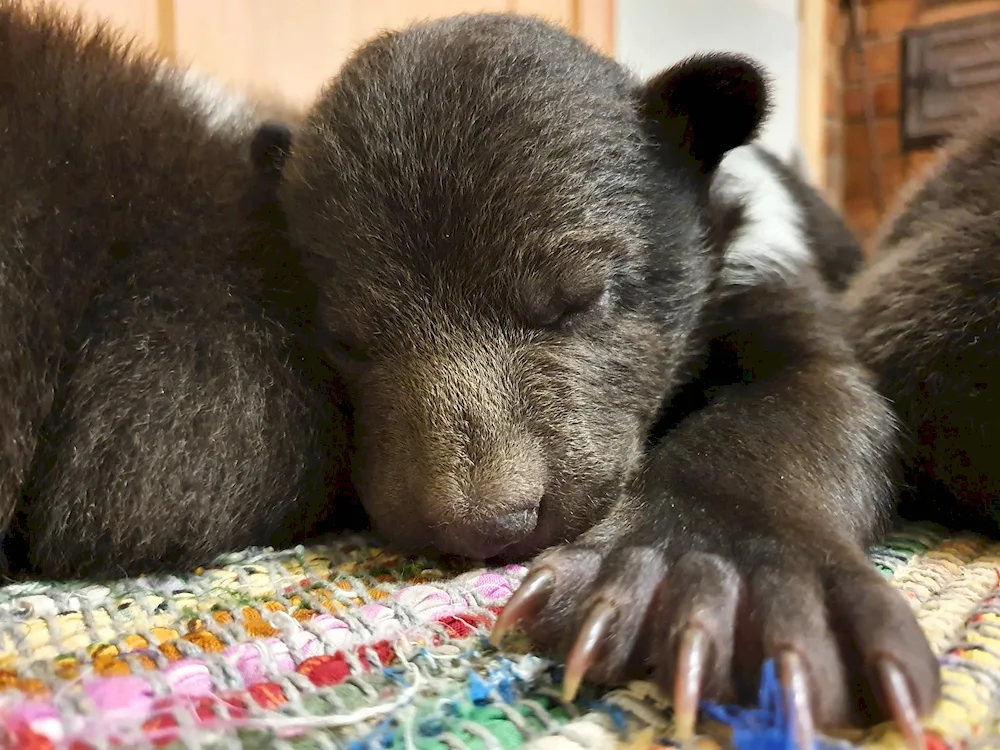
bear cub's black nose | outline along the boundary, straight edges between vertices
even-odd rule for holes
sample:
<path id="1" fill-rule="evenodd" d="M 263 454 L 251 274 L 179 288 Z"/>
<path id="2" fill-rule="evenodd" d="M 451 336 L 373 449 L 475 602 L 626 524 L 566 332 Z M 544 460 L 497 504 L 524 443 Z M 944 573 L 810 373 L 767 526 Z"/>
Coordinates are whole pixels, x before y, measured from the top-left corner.
<path id="1" fill-rule="evenodd" d="M 439 546 L 443 551 L 479 560 L 495 557 L 506 548 L 523 541 L 534 531 L 538 520 L 538 507 L 525 510 L 481 519 L 471 522 L 451 523 L 442 528 Z"/>

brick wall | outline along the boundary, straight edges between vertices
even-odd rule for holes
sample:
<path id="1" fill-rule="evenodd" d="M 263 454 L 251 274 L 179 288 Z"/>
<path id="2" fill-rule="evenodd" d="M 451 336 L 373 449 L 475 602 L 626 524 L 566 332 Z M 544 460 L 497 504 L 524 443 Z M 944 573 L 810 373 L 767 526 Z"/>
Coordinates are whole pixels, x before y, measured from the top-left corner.
<path id="1" fill-rule="evenodd" d="M 839 64 L 830 67 L 840 69 L 840 84 L 832 83 L 828 96 L 840 98 L 827 107 L 830 127 L 841 134 L 839 138 L 828 137 L 831 163 L 840 162 L 840 184 L 828 180 L 830 190 L 854 230 L 867 241 L 892 201 L 901 184 L 927 161 L 932 151 L 902 152 L 900 140 L 900 39 L 902 31 L 911 26 L 928 24 L 1000 10 L 1000 0 L 936 0 L 930 3 L 919 0 L 860 0 L 859 5 L 859 31 L 875 119 L 876 145 L 871 148 L 864 118 L 864 102 L 858 57 L 849 40 L 846 14 L 838 10 L 831 14 L 831 33 L 836 41 L 832 48 L 840 57 Z M 882 213 L 877 209 L 873 163 L 880 165 L 884 201 Z"/>

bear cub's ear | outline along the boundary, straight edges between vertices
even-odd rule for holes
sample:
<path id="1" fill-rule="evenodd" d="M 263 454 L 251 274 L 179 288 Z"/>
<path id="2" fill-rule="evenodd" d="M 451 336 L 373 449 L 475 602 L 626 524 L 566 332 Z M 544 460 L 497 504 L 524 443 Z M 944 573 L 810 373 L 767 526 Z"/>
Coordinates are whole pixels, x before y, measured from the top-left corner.
<path id="1" fill-rule="evenodd" d="M 726 153 L 751 139 L 764 119 L 769 105 L 768 85 L 764 72 L 754 61 L 742 56 L 722 52 L 691 57 L 658 74 L 645 83 L 640 92 L 640 105 L 657 138 L 663 145 L 678 148 L 704 173 L 712 173 Z"/>
<path id="2" fill-rule="evenodd" d="M 258 126 L 251 143 L 251 162 L 257 174 L 264 178 L 275 182 L 279 180 L 286 160 L 291 150 L 292 136 L 291 128 L 283 123 L 275 121 L 265 121 Z"/>

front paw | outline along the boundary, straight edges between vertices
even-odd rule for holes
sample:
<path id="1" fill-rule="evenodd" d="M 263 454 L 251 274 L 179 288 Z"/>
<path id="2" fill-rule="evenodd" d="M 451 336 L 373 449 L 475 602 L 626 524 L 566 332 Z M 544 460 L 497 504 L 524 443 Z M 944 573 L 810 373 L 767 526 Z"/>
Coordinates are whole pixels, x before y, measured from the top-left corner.
<path id="1" fill-rule="evenodd" d="M 677 739 L 691 737 L 699 699 L 746 702 L 755 696 L 763 663 L 772 658 L 776 663 L 793 729 L 801 742 L 808 743 L 816 726 L 829 727 L 894 719 L 912 746 L 923 747 L 919 717 L 931 710 L 940 692 L 939 666 L 905 599 L 875 571 L 861 551 L 845 545 L 804 546 L 762 539 L 725 544 L 694 543 L 651 545 L 621 543 L 608 548 L 583 544 L 568 545 L 542 553 L 501 614 L 493 631 L 494 643 L 519 622 L 539 646 L 565 660 L 564 696 L 571 701 L 584 677 L 596 682 L 613 684 L 636 674 L 650 675 L 661 688 L 673 693 Z"/>

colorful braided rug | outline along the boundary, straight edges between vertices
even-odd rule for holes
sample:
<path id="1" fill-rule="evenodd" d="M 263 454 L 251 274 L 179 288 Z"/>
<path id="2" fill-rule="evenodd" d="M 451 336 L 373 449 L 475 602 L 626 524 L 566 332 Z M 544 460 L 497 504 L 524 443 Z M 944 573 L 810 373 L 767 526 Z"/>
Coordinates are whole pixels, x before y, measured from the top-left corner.
<path id="1" fill-rule="evenodd" d="M 605 692 L 588 687 L 572 706 L 559 701 L 560 666 L 530 654 L 529 644 L 512 637 L 498 652 L 485 641 L 494 617 L 526 571 L 521 565 L 498 569 L 447 569 L 386 553 L 361 537 L 283 551 L 253 549 L 219 560 L 216 566 L 185 577 L 138 578 L 105 586 L 37 583 L 0 588 L 0 746 L 26 748 L 314 748 L 448 750 L 561 750 L 669 747 L 671 716 L 668 703 L 644 682 Z M 944 668 L 944 697 L 926 726 L 928 748 L 1000 748 L 1000 544 L 926 525 L 909 525 L 872 552 L 873 563 L 908 596 Z M 766 685 L 760 709 L 706 711 L 703 746 L 733 745 L 743 750 L 788 747 L 790 735 L 781 728 L 780 706 L 769 706 Z M 823 740 L 821 747 L 903 748 L 896 732 L 882 726 L 864 735 Z"/>

